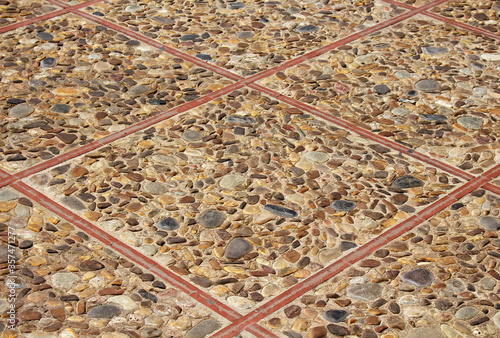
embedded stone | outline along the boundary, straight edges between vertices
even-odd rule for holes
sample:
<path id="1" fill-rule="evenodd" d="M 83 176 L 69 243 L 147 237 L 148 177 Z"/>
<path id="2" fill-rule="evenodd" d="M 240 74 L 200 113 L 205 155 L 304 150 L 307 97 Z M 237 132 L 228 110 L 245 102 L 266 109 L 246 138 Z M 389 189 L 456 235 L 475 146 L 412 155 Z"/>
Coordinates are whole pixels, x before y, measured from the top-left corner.
<path id="1" fill-rule="evenodd" d="M 471 129 L 476 130 L 481 128 L 483 124 L 483 119 L 479 117 L 473 116 L 462 116 L 457 119 L 457 123 L 463 127 L 469 129 Z"/>
<path id="2" fill-rule="evenodd" d="M 246 181 L 245 177 L 238 175 L 230 174 L 225 176 L 221 179 L 219 183 L 221 187 L 225 189 L 232 190 L 238 186 Z"/>
<path id="3" fill-rule="evenodd" d="M 15 106 L 10 109 L 9 114 L 10 116 L 18 118 L 23 118 L 31 114 L 34 110 L 34 106 L 28 104 L 22 103 L 24 104 L 19 104 Z"/>
<path id="4" fill-rule="evenodd" d="M 356 207 L 356 203 L 351 201 L 343 200 L 337 200 L 332 203 L 332 207 L 336 210 L 341 211 L 348 211 L 353 209 Z"/>
<path id="5" fill-rule="evenodd" d="M 427 80 L 423 80 L 419 81 L 416 85 L 416 88 L 425 92 L 435 92 L 439 91 L 440 88 L 439 83 L 434 80 L 426 79 Z"/>
<path id="6" fill-rule="evenodd" d="M 219 226 L 225 221 L 226 217 L 224 214 L 216 210 L 207 210 L 200 215 L 199 220 L 200 223 L 203 227 L 208 228 L 215 228 Z"/>
<path id="7" fill-rule="evenodd" d="M 187 141 L 197 141 L 201 139 L 202 138 L 202 134 L 197 130 L 188 130 L 183 133 L 182 138 Z"/>
<path id="8" fill-rule="evenodd" d="M 84 271 L 94 271 L 99 270 L 104 268 L 104 265 L 101 263 L 95 260 L 86 260 L 88 261 L 83 261 L 80 265 L 81 270 Z"/>
<path id="9" fill-rule="evenodd" d="M 471 319 L 478 313 L 478 309 L 474 308 L 476 307 L 468 306 L 466 306 L 461 308 L 455 313 L 455 317 L 460 320 L 467 320 Z"/>
<path id="10" fill-rule="evenodd" d="M 66 206 L 72 209 L 77 210 L 84 210 L 87 208 L 86 207 L 80 200 L 75 197 L 71 196 L 66 196 L 61 199 L 61 203 Z"/>
<path id="11" fill-rule="evenodd" d="M 197 34 L 189 34 L 181 36 L 180 40 L 183 41 L 190 41 L 198 39 L 200 36 Z"/>
<path id="12" fill-rule="evenodd" d="M 395 180 L 391 185 L 393 187 L 401 189 L 405 189 L 423 186 L 424 182 L 419 179 L 413 176 L 409 175 L 405 175 Z"/>
<path id="13" fill-rule="evenodd" d="M 311 151 L 306 154 L 306 158 L 314 162 L 322 163 L 328 161 L 330 157 L 327 153 L 316 151 Z"/>
<path id="14" fill-rule="evenodd" d="M 256 123 L 255 119 L 251 117 L 234 115 L 230 115 L 227 119 L 228 124 L 229 123 L 242 124 L 254 124 Z"/>
<path id="15" fill-rule="evenodd" d="M 436 55 L 448 53 L 448 49 L 444 47 L 440 47 L 430 46 L 428 47 L 423 47 L 424 52 L 428 55 Z"/>
<path id="16" fill-rule="evenodd" d="M 221 327 L 220 323 L 214 320 L 209 318 L 204 320 L 193 327 L 186 333 L 185 338 L 203 338 L 219 329 Z"/>
<path id="17" fill-rule="evenodd" d="M 491 231 L 497 231 L 500 227 L 500 220 L 496 218 L 489 216 L 484 216 L 480 218 L 479 219 L 479 224 L 485 229 Z"/>
<path id="18" fill-rule="evenodd" d="M 143 184 L 144 191 L 151 194 L 156 195 L 158 195 L 166 193 L 168 191 L 167 187 L 163 184 L 158 182 L 152 182 L 148 181 L 147 183 Z"/>
<path id="19" fill-rule="evenodd" d="M 64 272 L 60 272 L 62 273 L 55 273 L 51 278 L 52 283 L 53 287 L 68 290 L 72 288 L 80 281 L 80 277 L 77 274 L 69 272 L 68 273 Z"/>
<path id="20" fill-rule="evenodd" d="M 341 251 L 347 251 L 356 247 L 358 245 L 352 242 L 346 241 L 342 241 L 339 247 Z"/>
<path id="21" fill-rule="evenodd" d="M 325 311 L 323 314 L 324 319 L 328 321 L 333 323 L 337 323 L 342 321 L 347 318 L 349 314 L 347 311 L 341 310 L 327 310 L 329 311 Z"/>
<path id="22" fill-rule="evenodd" d="M 48 68 L 53 67 L 56 63 L 56 59 L 51 57 L 49 57 L 42 59 L 40 62 L 40 66 L 43 68 Z"/>
<path id="23" fill-rule="evenodd" d="M 433 282 L 434 278 L 433 274 L 428 270 L 424 268 L 418 268 L 411 271 L 407 272 L 402 275 L 402 281 L 419 287 L 422 287 L 430 285 Z"/>
<path id="24" fill-rule="evenodd" d="M 101 305 L 93 308 L 88 311 L 88 316 L 92 318 L 104 318 L 109 319 L 120 315 L 121 313 L 121 309 L 117 306 L 113 305 L 109 305 L 105 304 L 107 305 Z"/>
<path id="25" fill-rule="evenodd" d="M 366 301 L 372 301 L 376 299 L 381 295 L 382 291 L 382 287 L 378 284 L 370 283 L 371 284 L 366 284 L 354 285 L 347 288 L 347 296 L 353 298 Z"/>
<path id="26" fill-rule="evenodd" d="M 172 231 L 178 229 L 180 226 L 178 222 L 173 218 L 170 217 L 163 219 L 158 222 L 157 227 L 161 230 Z"/>
<path id="27" fill-rule="evenodd" d="M 296 29 L 296 32 L 301 33 L 310 33 L 318 31 L 318 27 L 313 25 L 305 25 L 307 26 L 303 26 Z"/>
<path id="28" fill-rule="evenodd" d="M 375 92 L 379 94 L 384 95 L 390 92 L 390 88 L 386 85 L 384 84 L 380 84 L 382 85 L 376 85 L 374 88 Z"/>
<path id="29" fill-rule="evenodd" d="M 40 39 L 45 41 L 49 41 L 53 40 L 54 36 L 51 34 L 47 32 L 38 32 L 37 35 Z"/>
<path id="30" fill-rule="evenodd" d="M 253 247 L 251 243 L 246 240 L 242 238 L 234 238 L 228 245 L 225 251 L 225 255 L 228 259 L 235 260 L 239 259 L 251 251 L 252 251 Z"/>
<path id="31" fill-rule="evenodd" d="M 264 209 L 277 215 L 282 217 L 289 218 L 293 218 L 298 216 L 297 212 L 293 210 L 280 206 L 271 204 L 264 205 Z"/>
<path id="32" fill-rule="evenodd" d="M 61 113 L 65 114 L 70 112 L 71 108 L 71 106 L 66 104 L 56 104 L 52 107 L 52 111 L 56 113 Z"/>
<path id="33" fill-rule="evenodd" d="M 113 303 L 121 306 L 124 310 L 131 311 L 136 310 L 138 307 L 137 303 L 129 297 L 124 295 L 118 295 L 116 296 L 111 297 L 105 302 L 109 303 Z"/>

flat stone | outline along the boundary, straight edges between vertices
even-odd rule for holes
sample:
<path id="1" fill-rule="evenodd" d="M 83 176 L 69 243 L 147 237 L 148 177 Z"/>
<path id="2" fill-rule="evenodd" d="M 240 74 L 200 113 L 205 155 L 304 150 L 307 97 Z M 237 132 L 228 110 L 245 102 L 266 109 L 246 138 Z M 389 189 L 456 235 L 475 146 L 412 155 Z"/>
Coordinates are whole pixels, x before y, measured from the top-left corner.
<path id="1" fill-rule="evenodd" d="M 88 261 L 83 261 L 80 265 L 81 270 L 84 271 L 94 271 L 99 270 L 104 268 L 104 265 L 101 263 L 95 260 L 86 260 Z"/>
<path id="2" fill-rule="evenodd" d="M 393 187 L 401 189 L 406 189 L 423 186 L 424 182 L 419 179 L 413 176 L 409 175 L 405 175 L 395 180 L 391 185 Z"/>
<path id="3" fill-rule="evenodd" d="M 468 306 L 466 306 L 461 308 L 455 313 L 455 317 L 460 320 L 467 320 L 471 319 L 478 313 L 478 309 L 474 308 L 476 307 Z"/>
<path id="4" fill-rule="evenodd" d="M 336 249 L 323 249 L 318 255 L 318 259 L 321 264 L 325 265 L 329 263 L 340 256 L 341 254 L 340 250 Z"/>
<path id="5" fill-rule="evenodd" d="M 488 53 L 484 53 L 480 55 L 483 60 L 492 61 L 500 61 L 500 54 Z"/>
<path id="6" fill-rule="evenodd" d="M 330 156 L 326 153 L 317 151 L 311 151 L 306 154 L 306 158 L 314 162 L 323 163 L 329 160 Z"/>
<path id="7" fill-rule="evenodd" d="M 448 286 L 448 288 L 453 292 L 461 292 L 465 290 L 465 286 L 463 282 L 461 280 L 457 279 L 452 279 Z"/>
<path id="8" fill-rule="evenodd" d="M 249 299 L 237 296 L 231 296 L 227 298 L 227 301 L 230 305 L 240 309 L 249 309 L 255 306 L 255 302 Z"/>
<path id="9" fill-rule="evenodd" d="M 279 216 L 287 218 L 293 218 L 298 216 L 297 212 L 293 210 L 281 206 L 270 204 L 266 204 L 264 207 L 265 210 L 273 213 Z"/>
<path id="10" fill-rule="evenodd" d="M 484 216 L 480 218 L 479 219 L 479 224 L 485 229 L 491 231 L 497 231 L 500 227 L 500 220 L 496 218 L 489 216 Z"/>
<path id="11" fill-rule="evenodd" d="M 240 259 L 242 257 L 246 254 L 253 250 L 253 247 L 251 243 L 246 240 L 242 238 L 234 238 L 227 246 L 226 250 L 224 255 L 229 259 L 234 260 Z"/>
<path id="12" fill-rule="evenodd" d="M 204 320 L 193 327 L 186 333 L 185 338 L 203 338 L 219 329 L 221 326 L 221 324 L 213 319 L 208 318 Z"/>
<path id="13" fill-rule="evenodd" d="M 493 317 L 492 319 L 494 323 L 497 327 L 500 327 L 500 312 L 497 312 Z"/>
<path id="14" fill-rule="evenodd" d="M 69 272 L 62 272 L 60 273 L 55 273 L 51 278 L 52 283 L 53 287 L 68 290 L 72 288 L 81 280 L 79 276 L 77 274 Z"/>
<path id="15" fill-rule="evenodd" d="M 328 332 L 326 327 L 322 326 L 318 326 L 316 327 L 310 328 L 308 332 L 308 338 L 321 338 L 326 337 Z"/>
<path id="16" fill-rule="evenodd" d="M 143 186 L 145 192 L 155 195 L 158 195 L 166 193 L 168 190 L 168 189 L 164 184 L 157 182 L 153 182 L 147 181 L 149 182 L 144 183 Z"/>
<path id="17" fill-rule="evenodd" d="M 183 41 L 190 41 L 195 40 L 201 37 L 197 34 L 188 34 L 186 35 L 181 36 L 180 40 Z"/>
<path id="18" fill-rule="evenodd" d="M 341 251 L 347 251 L 356 247 L 358 245 L 352 242 L 346 241 L 341 241 L 340 245 L 339 247 Z"/>
<path id="19" fill-rule="evenodd" d="M 307 26 L 303 26 L 296 29 L 296 32 L 301 33 L 310 33 L 318 31 L 318 27 L 313 25 L 305 25 Z"/>
<path id="20" fill-rule="evenodd" d="M 129 297 L 124 295 L 117 295 L 119 296 L 115 296 L 108 298 L 107 303 L 113 303 L 121 306 L 124 310 L 131 311 L 135 310 L 138 308 L 138 304 L 133 300 Z"/>
<path id="21" fill-rule="evenodd" d="M 56 65 L 56 59 L 51 57 L 49 57 L 42 59 L 40 62 L 40 66 L 43 68 L 48 68 L 52 67 Z"/>
<path id="22" fill-rule="evenodd" d="M 240 9 L 246 6 L 245 5 L 245 4 L 241 2 L 232 2 L 234 3 L 230 3 L 230 8 L 233 9 Z"/>
<path id="23" fill-rule="evenodd" d="M 343 200 L 337 200 L 332 203 L 332 208 L 339 211 L 348 211 L 353 209 L 356 207 L 356 203 L 351 201 Z"/>
<path id="24" fill-rule="evenodd" d="M 196 54 L 195 57 L 199 59 L 204 61 L 208 61 L 212 60 L 212 57 L 208 54 Z"/>
<path id="25" fill-rule="evenodd" d="M 444 47 L 440 47 L 430 46 L 428 47 L 423 47 L 424 52 L 428 55 L 436 55 L 448 53 L 448 49 Z"/>
<path id="26" fill-rule="evenodd" d="M 251 39 L 254 35 L 255 34 L 251 31 L 241 31 L 236 34 L 236 37 L 239 39 Z"/>
<path id="27" fill-rule="evenodd" d="M 23 118 L 31 114 L 34 110 L 34 106 L 33 106 L 29 104 L 22 103 L 24 104 L 19 104 L 15 106 L 10 109 L 9 115 L 16 118 Z"/>
<path id="28" fill-rule="evenodd" d="M 416 88 L 425 92 L 438 92 L 440 89 L 439 83 L 434 80 L 426 79 L 427 80 L 423 80 L 419 81 L 416 85 Z"/>
<path id="29" fill-rule="evenodd" d="M 402 281 L 419 287 L 422 287 L 430 285 L 433 282 L 434 278 L 433 274 L 428 270 L 424 268 L 418 268 L 411 271 L 407 272 L 402 275 Z"/>
<path id="30" fill-rule="evenodd" d="M 366 284 L 354 285 L 347 288 L 347 297 L 355 298 L 356 299 L 366 301 L 372 301 L 376 299 L 381 295 L 382 291 L 382 287 L 378 284 L 370 283 L 371 284 Z"/>
<path id="31" fill-rule="evenodd" d="M 169 217 L 161 220 L 157 223 L 157 227 L 161 230 L 172 231 L 178 229 L 180 226 L 176 219 Z"/>
<path id="32" fill-rule="evenodd" d="M 52 111 L 56 113 L 61 113 L 65 114 L 70 112 L 71 108 L 71 106 L 66 104 L 56 104 L 52 107 Z"/>
<path id="33" fill-rule="evenodd" d="M 230 115 L 227 119 L 226 121 L 229 123 L 242 124 L 255 124 L 256 122 L 256 120 L 254 118 L 246 116 L 232 115 Z"/>
<path id="34" fill-rule="evenodd" d="M 476 130 L 481 128 L 483 124 L 483 119 L 479 117 L 471 116 L 462 116 L 457 119 L 457 123 L 463 127 L 469 129 L 471 129 Z"/>
<path id="35" fill-rule="evenodd" d="M 61 199 L 61 203 L 66 206 L 74 210 L 85 210 L 87 209 L 85 205 L 78 199 L 76 197 L 70 196 L 66 196 Z"/>
<path id="36" fill-rule="evenodd" d="M 334 324 L 328 324 L 327 327 L 328 331 L 334 335 L 335 336 L 341 336 L 339 337 L 347 336 L 350 334 L 349 329 L 343 326 L 338 325 Z"/>
<path id="37" fill-rule="evenodd" d="M 405 338 L 423 338 L 421 337 L 430 338 L 446 338 L 446 337 L 441 331 L 431 328 L 416 328 L 411 330 L 406 334 Z"/>
<path id="38" fill-rule="evenodd" d="M 200 223 L 203 227 L 208 228 L 215 228 L 219 226 L 225 221 L 226 217 L 224 214 L 216 210 L 207 210 L 200 215 L 199 220 Z"/>
<path id="39" fill-rule="evenodd" d="M 225 176 L 220 180 L 219 184 L 222 188 L 232 190 L 237 187 L 237 186 L 246 182 L 246 178 L 242 176 L 238 175 L 230 174 Z"/>
<path id="40" fill-rule="evenodd" d="M 419 115 L 421 116 L 428 120 L 433 121 L 444 121 L 448 120 L 448 117 L 444 116 L 446 115 L 432 114 L 423 114 Z"/>
<path id="41" fill-rule="evenodd" d="M 301 309 L 299 306 L 295 305 L 291 305 L 284 309 L 284 312 L 288 319 L 289 317 L 290 319 L 299 316 L 301 313 Z"/>
<path id="42" fill-rule="evenodd" d="M 397 116 L 403 116 L 403 117 L 408 115 L 411 114 L 411 110 L 410 110 L 406 108 L 399 107 L 392 110 L 392 113 Z"/>
<path id="43" fill-rule="evenodd" d="M 159 23 L 166 25 L 171 25 L 175 24 L 175 20 L 169 17 L 155 16 L 151 18 Z"/>
<path id="44" fill-rule="evenodd" d="M 490 277 L 484 277 L 477 283 L 479 286 L 486 290 L 492 290 L 495 288 L 496 284 L 496 280 Z"/>
<path id="45" fill-rule="evenodd" d="M 324 319 L 328 321 L 333 323 L 337 323 L 342 321 L 347 318 L 349 314 L 347 311 L 341 310 L 327 310 L 329 311 L 325 311 L 323 314 Z"/>
<path id="46" fill-rule="evenodd" d="M 199 131 L 195 130 L 188 130 L 183 133 L 182 138 L 187 141 L 197 141 L 201 139 L 202 138 L 202 134 Z"/>
<path id="47" fill-rule="evenodd" d="M 15 200 L 19 198 L 19 195 L 15 192 L 8 190 L 1 190 L 0 193 L 0 201 L 10 201 Z"/>
<path id="48" fill-rule="evenodd" d="M 51 34 L 47 32 L 38 32 L 37 34 L 38 38 L 45 41 L 49 41 L 53 40 L 54 36 Z"/>
<path id="49" fill-rule="evenodd" d="M 375 92 L 379 94 L 384 95 L 390 92 L 390 88 L 386 85 L 384 84 L 380 84 L 382 85 L 376 85 L 374 88 Z"/>
<path id="50" fill-rule="evenodd" d="M 132 87 L 129 92 L 132 95 L 139 95 L 147 93 L 151 90 L 151 87 L 147 85 L 138 85 L 133 87 Z"/>
<path id="51" fill-rule="evenodd" d="M 106 304 L 107 305 L 101 305 L 93 308 L 88 311 L 88 316 L 92 318 L 104 318 L 108 319 L 112 318 L 121 314 L 121 310 L 118 306 L 114 305 L 110 305 Z"/>

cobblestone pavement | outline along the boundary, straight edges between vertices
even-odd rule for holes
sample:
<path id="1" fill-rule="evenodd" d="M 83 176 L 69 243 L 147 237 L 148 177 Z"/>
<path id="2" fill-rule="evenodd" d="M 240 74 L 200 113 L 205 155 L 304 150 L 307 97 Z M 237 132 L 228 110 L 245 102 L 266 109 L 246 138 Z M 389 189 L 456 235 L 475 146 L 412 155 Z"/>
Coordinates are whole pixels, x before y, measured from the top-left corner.
<path id="1" fill-rule="evenodd" d="M 445 0 L 226 1 L 92 0 L 0 0 L 0 333 L 2 337 L 107 337 L 233 338 L 412 337 L 447 338 L 500 336 L 500 103 L 499 1 Z"/>

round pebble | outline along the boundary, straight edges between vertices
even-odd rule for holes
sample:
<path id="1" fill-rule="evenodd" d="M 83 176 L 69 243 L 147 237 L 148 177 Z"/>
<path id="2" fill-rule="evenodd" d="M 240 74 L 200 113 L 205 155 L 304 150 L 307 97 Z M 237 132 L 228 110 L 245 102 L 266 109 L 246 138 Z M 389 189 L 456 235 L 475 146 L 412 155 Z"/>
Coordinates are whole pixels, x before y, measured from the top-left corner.
<path id="1" fill-rule="evenodd" d="M 158 222 L 157 227 L 161 230 L 172 231 L 178 229 L 180 226 L 178 222 L 173 218 L 169 217 L 163 219 Z"/>
<path id="2" fill-rule="evenodd" d="M 200 223 L 203 227 L 208 228 L 216 228 L 218 227 L 225 221 L 226 217 L 223 213 L 216 210 L 207 210 L 200 215 L 199 220 Z"/>
<path id="3" fill-rule="evenodd" d="M 343 200 L 337 200 L 332 203 L 332 207 L 336 210 L 341 211 L 349 211 L 355 208 L 357 204 L 351 201 Z"/>
<path id="4" fill-rule="evenodd" d="M 429 285 L 434 281 L 434 277 L 432 273 L 428 270 L 424 268 L 418 268 L 413 270 L 412 270 L 403 274 L 402 277 L 402 281 L 420 287 L 428 286 Z"/>
<path id="5" fill-rule="evenodd" d="M 324 319 L 328 321 L 333 323 L 337 323 L 342 321 L 347 318 L 349 314 L 347 311 L 341 310 L 327 310 L 329 311 L 325 311 L 323 314 Z"/>

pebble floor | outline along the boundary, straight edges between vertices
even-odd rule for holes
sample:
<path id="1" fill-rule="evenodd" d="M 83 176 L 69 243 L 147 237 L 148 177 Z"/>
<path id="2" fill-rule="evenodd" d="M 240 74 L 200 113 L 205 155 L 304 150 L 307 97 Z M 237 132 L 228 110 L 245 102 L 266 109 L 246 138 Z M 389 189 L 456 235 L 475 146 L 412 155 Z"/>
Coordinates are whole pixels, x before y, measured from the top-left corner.
<path id="1" fill-rule="evenodd" d="M 2 337 L 37 337 L 302 338 L 342 337 L 419 338 L 500 337 L 500 0 L 328 0 L 318 1 L 0 0 L 0 333 Z"/>

